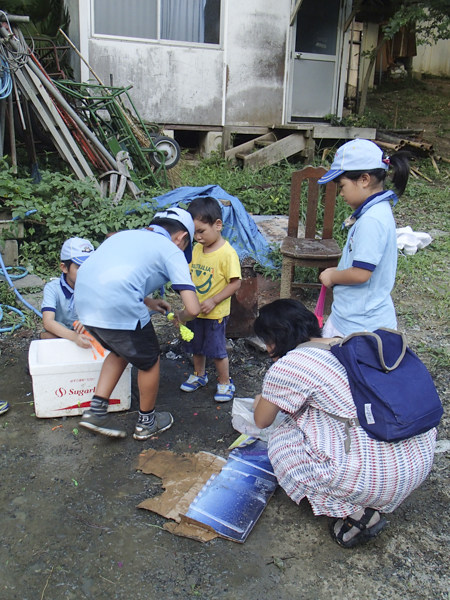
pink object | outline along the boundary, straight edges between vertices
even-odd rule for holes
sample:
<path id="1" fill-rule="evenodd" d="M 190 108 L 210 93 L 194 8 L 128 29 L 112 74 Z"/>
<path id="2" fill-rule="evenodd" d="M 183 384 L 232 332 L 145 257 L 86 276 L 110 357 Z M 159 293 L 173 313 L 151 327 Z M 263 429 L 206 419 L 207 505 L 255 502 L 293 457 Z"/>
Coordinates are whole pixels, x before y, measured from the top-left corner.
<path id="1" fill-rule="evenodd" d="M 318 320 L 320 327 L 323 327 L 323 317 L 325 302 L 326 294 L 327 290 L 326 286 L 322 285 L 318 300 L 315 308 L 314 313 Z"/>

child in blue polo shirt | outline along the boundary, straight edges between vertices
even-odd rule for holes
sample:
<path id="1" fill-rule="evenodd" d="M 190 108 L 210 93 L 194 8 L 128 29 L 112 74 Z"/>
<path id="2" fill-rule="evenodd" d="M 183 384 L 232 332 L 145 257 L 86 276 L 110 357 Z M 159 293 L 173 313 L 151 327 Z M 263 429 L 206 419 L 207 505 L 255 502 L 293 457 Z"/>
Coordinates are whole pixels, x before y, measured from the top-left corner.
<path id="1" fill-rule="evenodd" d="M 369 140 L 355 139 L 338 148 L 330 170 L 317 182 L 322 185 L 336 178 L 340 194 L 354 211 L 343 225 L 349 228 L 348 237 L 338 267 L 325 269 L 320 275 L 321 283 L 327 287 L 333 287 L 333 300 L 332 311 L 323 329 L 323 337 L 345 336 L 358 331 L 373 331 L 381 327 L 396 329 L 397 323 L 395 309 L 390 295 L 395 282 L 397 263 L 396 225 L 391 207 L 397 203 L 398 197 L 392 190 L 384 191 L 384 182 L 390 165 L 394 171 L 392 181 L 400 197 L 404 191 L 409 177 L 409 153 L 399 152 L 385 159 L 379 147 Z"/>
<path id="2" fill-rule="evenodd" d="M 75 294 L 75 302 L 80 321 L 88 331 L 110 352 L 104 360 L 96 389 L 89 410 L 85 411 L 80 422 L 80 426 L 109 437 L 125 437 L 127 433 L 114 424 L 107 413 L 109 398 L 128 363 L 137 368 L 140 403 L 139 415 L 133 436 L 136 440 L 145 440 L 171 427 L 174 417 L 168 412 L 154 412 L 159 384 L 159 344 L 150 317 L 149 310 L 164 313 L 172 309 L 165 300 L 151 298 L 151 294 L 170 281 L 173 289 L 179 293 L 184 304 L 184 309 L 175 311 L 175 321 L 180 324 L 195 318 L 201 310 L 189 271 L 194 233 L 194 223 L 189 213 L 181 208 L 172 208 L 155 215 L 147 229 L 123 231 L 115 234 L 102 243 L 78 272 Z"/>
<path id="3" fill-rule="evenodd" d="M 44 288 L 41 310 L 43 317 L 43 325 L 45 330 L 41 335 L 41 339 L 48 339 L 63 338 L 73 341 L 82 348 L 90 348 L 90 343 L 88 337 L 73 330 L 73 324 L 78 318 L 74 304 L 74 289 L 79 267 L 90 255 L 94 250 L 92 244 L 86 239 L 75 237 L 69 239 L 63 244 L 60 255 L 61 261 L 60 266 L 62 273 L 60 278 L 49 282 Z"/>

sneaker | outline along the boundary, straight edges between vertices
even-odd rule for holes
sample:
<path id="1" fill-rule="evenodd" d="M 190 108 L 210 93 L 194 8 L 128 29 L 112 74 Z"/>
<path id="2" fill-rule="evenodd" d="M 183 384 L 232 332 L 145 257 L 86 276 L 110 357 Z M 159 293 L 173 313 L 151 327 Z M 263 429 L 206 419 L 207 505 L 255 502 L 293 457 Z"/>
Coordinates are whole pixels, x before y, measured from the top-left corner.
<path id="1" fill-rule="evenodd" d="M 145 440 L 155 435 L 168 429 L 172 426 L 173 422 L 173 416 L 168 412 L 162 412 L 160 413 L 155 413 L 155 420 L 152 426 L 149 426 L 144 423 L 137 423 L 135 427 L 135 431 L 132 437 L 137 440 Z"/>
<path id="2" fill-rule="evenodd" d="M 79 425 L 92 431 L 106 436 L 118 438 L 125 438 L 127 434 L 116 426 L 112 420 L 109 414 L 100 417 L 90 411 L 85 411 L 83 414 Z"/>
<path id="3" fill-rule="evenodd" d="M 9 410 L 9 406 L 8 402 L 4 401 L 0 401 L 0 414 L 2 414 L 8 411 Z"/>
<path id="4" fill-rule="evenodd" d="M 181 385 L 180 388 L 183 391 L 187 392 L 191 392 L 195 391 L 201 387 L 205 386 L 208 382 L 208 379 L 206 371 L 204 376 L 198 376 L 194 371 L 194 374 L 189 376 L 188 380 Z"/>
<path id="5" fill-rule="evenodd" d="M 232 380 L 231 378 L 229 384 L 218 384 L 216 393 L 213 399 L 218 402 L 226 402 L 232 400 L 235 391 L 235 387 Z"/>

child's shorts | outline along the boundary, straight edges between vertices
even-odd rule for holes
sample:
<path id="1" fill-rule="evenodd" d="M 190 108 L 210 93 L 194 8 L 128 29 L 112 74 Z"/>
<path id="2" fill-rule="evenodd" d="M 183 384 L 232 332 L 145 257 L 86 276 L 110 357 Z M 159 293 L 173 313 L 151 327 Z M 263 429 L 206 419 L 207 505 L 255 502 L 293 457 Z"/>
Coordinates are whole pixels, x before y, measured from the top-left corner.
<path id="1" fill-rule="evenodd" d="M 220 320 L 212 319 L 197 318 L 192 321 L 187 322 L 186 326 L 194 332 L 194 337 L 191 342 L 186 342 L 184 346 L 186 352 L 197 355 L 201 355 L 215 359 L 222 359 L 228 356 L 226 348 L 226 325 L 229 317 L 227 316 Z"/>
<path id="2" fill-rule="evenodd" d="M 144 371 L 151 369 L 157 363 L 160 353 L 160 349 L 158 340 L 150 320 L 142 329 L 139 323 L 135 330 L 114 330 L 94 327 L 92 326 L 85 326 L 86 330 L 106 349 L 121 357 L 138 369 Z"/>

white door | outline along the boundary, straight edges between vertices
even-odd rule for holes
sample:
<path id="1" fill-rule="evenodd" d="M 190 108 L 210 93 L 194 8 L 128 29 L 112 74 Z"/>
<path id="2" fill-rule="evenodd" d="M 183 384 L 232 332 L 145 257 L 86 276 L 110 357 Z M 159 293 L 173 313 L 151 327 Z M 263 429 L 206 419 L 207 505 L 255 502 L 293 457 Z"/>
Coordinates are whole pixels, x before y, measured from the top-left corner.
<path id="1" fill-rule="evenodd" d="M 341 14 L 341 0 L 303 0 L 297 15 L 295 44 L 291 62 L 292 76 L 291 119 L 293 121 L 303 118 L 320 118 L 335 112 L 335 105 L 336 90 L 338 86 L 339 50 L 341 39 L 339 32 L 339 25 Z"/>

